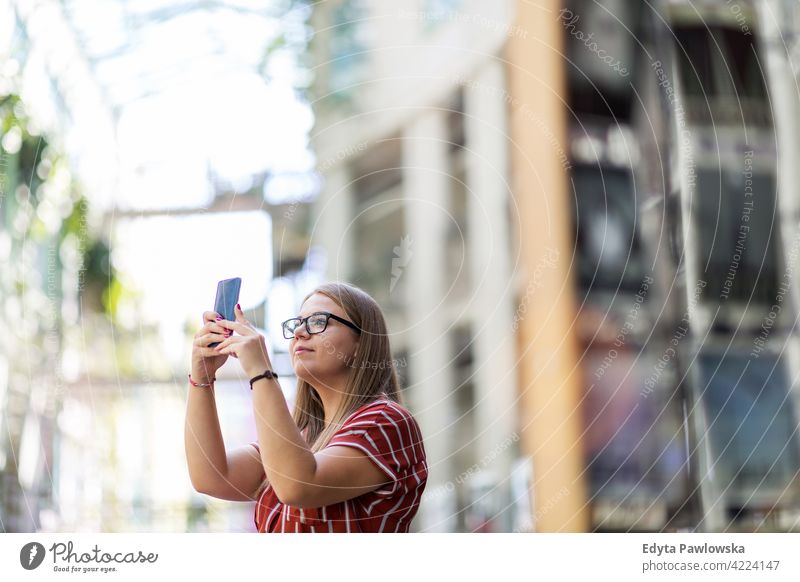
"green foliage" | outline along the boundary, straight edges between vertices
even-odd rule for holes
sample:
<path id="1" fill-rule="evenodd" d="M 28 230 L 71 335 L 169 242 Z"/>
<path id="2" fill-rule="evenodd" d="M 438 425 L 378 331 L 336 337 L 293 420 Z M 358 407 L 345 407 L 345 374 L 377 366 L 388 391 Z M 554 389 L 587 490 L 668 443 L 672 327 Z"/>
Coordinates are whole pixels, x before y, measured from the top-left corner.
<path id="1" fill-rule="evenodd" d="M 29 188 L 28 204 L 10 203 L 0 207 L 0 213 L 6 213 L 4 224 L 13 225 L 19 212 L 32 212 L 32 218 L 23 232 L 11 230 L 13 252 L 21 249 L 23 244 L 33 242 L 44 247 L 54 242 L 59 250 L 66 239 L 74 236 L 80 255 L 79 261 L 83 283 L 80 287 L 82 305 L 114 317 L 122 287 L 111 262 L 109 246 L 89 226 L 88 214 L 89 202 L 80 190 L 80 185 L 71 177 L 62 196 L 68 196 L 71 209 L 55 234 L 49 233 L 45 224 L 38 216 L 37 210 L 43 202 L 42 194 L 48 186 L 54 188 L 65 186 L 55 184 L 57 170 L 68 166 L 63 154 L 54 150 L 43 136 L 34 135 L 29 131 L 30 123 L 23 103 L 18 95 L 11 94 L 0 98 L 0 138 L 16 128 L 21 134 L 21 143 L 17 151 L 7 156 L 10 163 L 15 165 L 15 175 L 20 183 L 6 185 L 9 198 L 14 198 L 17 189 L 22 183 Z M 24 285 L 18 285 L 12 291 L 21 297 L 25 291 Z"/>

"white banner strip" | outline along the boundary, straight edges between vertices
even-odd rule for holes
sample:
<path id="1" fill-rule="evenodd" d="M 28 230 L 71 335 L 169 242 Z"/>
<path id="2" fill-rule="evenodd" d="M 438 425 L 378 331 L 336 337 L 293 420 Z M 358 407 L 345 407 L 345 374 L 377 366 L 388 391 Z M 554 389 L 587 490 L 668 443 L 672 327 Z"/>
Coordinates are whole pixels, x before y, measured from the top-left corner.
<path id="1" fill-rule="evenodd" d="M 306 580 L 314 576 L 328 582 L 373 578 L 382 582 L 423 578 L 427 580 L 562 580 L 582 576 L 586 580 L 717 580 L 800 581 L 797 534 L 314 534 L 79 534 L 0 534 L 0 572 L 3 580 L 74 580 L 87 578 L 112 581 L 169 580 Z"/>

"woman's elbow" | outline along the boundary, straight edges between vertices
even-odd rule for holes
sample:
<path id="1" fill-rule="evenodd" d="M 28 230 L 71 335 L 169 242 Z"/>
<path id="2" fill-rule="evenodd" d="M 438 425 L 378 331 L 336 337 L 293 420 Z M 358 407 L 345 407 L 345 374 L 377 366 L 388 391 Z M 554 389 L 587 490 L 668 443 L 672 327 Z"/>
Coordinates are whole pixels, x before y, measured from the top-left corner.
<path id="1" fill-rule="evenodd" d="M 313 507 L 318 506 L 315 503 L 309 487 L 304 486 L 301 484 L 288 484 L 290 485 L 277 486 L 273 485 L 273 490 L 277 498 L 282 504 L 300 508 Z"/>
<path id="2" fill-rule="evenodd" d="M 190 477 L 190 481 L 191 485 L 195 492 L 206 495 L 208 495 L 208 488 L 202 482 Z"/>
<path id="3" fill-rule="evenodd" d="M 190 484 L 194 490 L 198 493 L 205 495 L 209 495 L 213 496 L 212 487 L 208 479 L 189 471 Z"/>

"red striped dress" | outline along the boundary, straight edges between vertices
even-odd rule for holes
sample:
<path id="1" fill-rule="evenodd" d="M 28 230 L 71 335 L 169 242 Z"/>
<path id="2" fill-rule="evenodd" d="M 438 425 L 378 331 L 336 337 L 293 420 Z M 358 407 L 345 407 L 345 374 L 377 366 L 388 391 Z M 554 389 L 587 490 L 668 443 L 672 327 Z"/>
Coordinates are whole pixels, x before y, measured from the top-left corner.
<path id="1" fill-rule="evenodd" d="M 350 446 L 362 451 L 392 480 L 380 488 L 345 501 L 318 508 L 300 508 L 281 503 L 269 484 L 257 499 L 254 521 L 258 532 L 270 533 L 281 532 L 371 532 L 408 532 L 410 524 L 416 513 L 426 484 L 428 472 L 422 437 L 418 424 L 407 409 L 385 396 L 362 406 L 351 414 L 327 446 Z M 253 445 L 260 452 L 257 441 Z"/>

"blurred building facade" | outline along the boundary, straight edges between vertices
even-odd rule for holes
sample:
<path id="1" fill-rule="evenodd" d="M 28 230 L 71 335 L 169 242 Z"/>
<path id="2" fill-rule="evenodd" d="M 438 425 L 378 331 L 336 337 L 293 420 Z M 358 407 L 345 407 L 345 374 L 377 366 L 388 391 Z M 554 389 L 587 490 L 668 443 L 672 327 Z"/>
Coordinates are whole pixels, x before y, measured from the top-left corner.
<path id="1" fill-rule="evenodd" d="M 780 85 L 780 67 L 792 59 L 771 29 L 778 22 L 797 22 L 787 3 L 689 3 L 672 0 L 647 10 L 637 3 L 617 2 L 598 7 L 589 2 L 571 2 L 559 11 L 557 22 L 566 37 L 565 97 L 570 106 L 567 124 L 569 194 L 573 201 L 577 339 L 583 376 L 584 456 L 593 530 L 783 531 L 797 529 L 800 506 L 797 386 L 796 286 L 791 285 L 798 258 L 796 208 L 797 186 L 781 175 L 797 164 L 796 134 L 779 136 L 779 124 L 796 125 L 797 92 Z M 784 29 L 782 38 L 793 38 L 792 24 Z"/>
<path id="2" fill-rule="evenodd" d="M 418 418 L 425 438 L 430 474 L 415 527 L 423 531 L 510 531 L 518 515 L 527 515 L 527 495 L 514 502 L 512 474 L 519 457 L 513 322 L 512 261 L 508 224 L 512 204 L 508 182 L 507 107 L 501 92 L 465 90 L 464 80 L 475 77 L 489 87 L 505 87 L 505 68 L 498 58 L 510 31 L 511 2 L 498 2 L 474 12 L 478 2 L 326 2 L 315 7 L 311 22 L 316 32 L 311 47 L 316 75 L 313 98 L 316 121 L 313 139 L 325 185 L 317 203 L 311 238 L 327 250 L 327 278 L 349 280 L 371 293 L 385 310 L 407 404 Z"/>
<path id="3" fill-rule="evenodd" d="M 796 310 L 798 144 L 797 46 L 797 3 L 776 1 L 726 3 L 666 1 L 648 7 L 635 2 L 492 2 L 419 0 L 381 6 L 379 2 L 326 2 L 314 9 L 314 141 L 325 186 L 317 205 L 311 235 L 328 253 L 328 277 L 350 280 L 371 292 L 387 311 L 409 403 L 421 422 L 431 463 L 431 477 L 416 527 L 424 531 L 785 531 L 800 528 Z"/>

